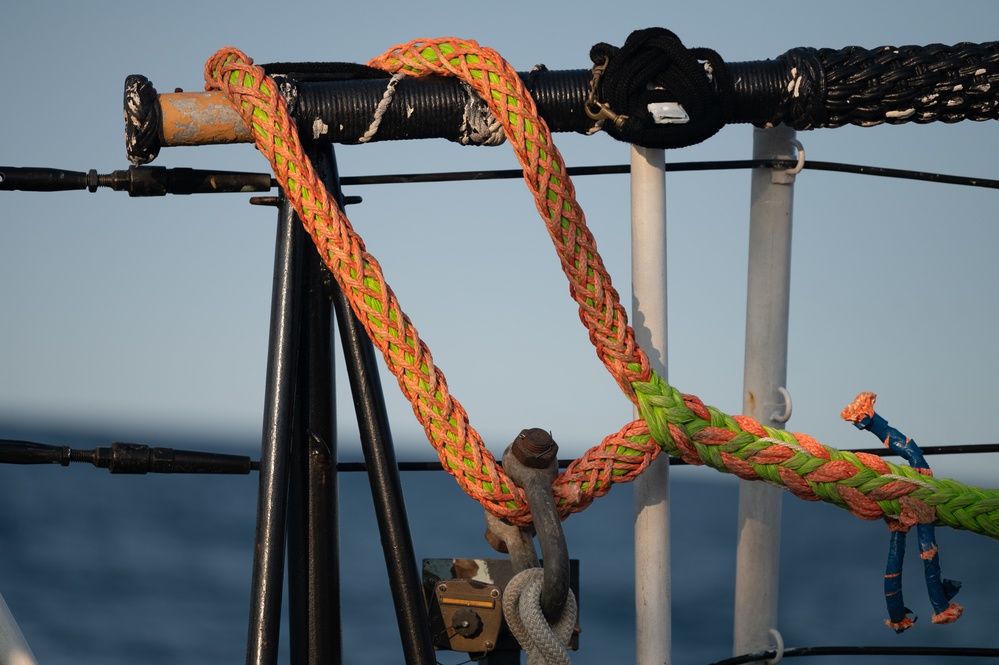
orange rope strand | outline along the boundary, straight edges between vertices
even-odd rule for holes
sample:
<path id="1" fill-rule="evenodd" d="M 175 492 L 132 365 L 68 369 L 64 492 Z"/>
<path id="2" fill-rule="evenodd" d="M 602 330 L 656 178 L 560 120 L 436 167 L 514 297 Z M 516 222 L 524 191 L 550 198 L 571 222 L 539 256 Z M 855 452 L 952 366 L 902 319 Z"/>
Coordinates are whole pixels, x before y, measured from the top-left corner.
<path id="1" fill-rule="evenodd" d="M 508 479 L 482 441 L 459 402 L 451 396 L 445 378 L 387 283 L 375 258 L 371 256 L 339 207 L 331 200 L 301 148 L 295 125 L 274 83 L 240 51 L 226 47 L 206 63 L 206 88 L 223 90 L 254 133 L 256 145 L 273 165 L 277 178 L 323 258 L 405 394 L 444 466 L 467 493 L 496 515 L 521 525 L 531 523 L 523 493 Z M 522 86 L 511 86 L 507 94 L 489 93 L 496 111 L 505 117 L 504 127 L 514 140 L 528 180 L 551 193 L 535 197 L 559 249 L 565 271 L 570 277 L 582 319 L 592 326 L 594 343 L 625 392 L 634 394 L 631 381 L 650 377 L 647 360 L 637 345 L 577 204 L 568 178 L 561 157 L 547 139 L 547 129 Z M 631 424 L 587 453 L 556 481 L 555 491 L 563 515 L 577 511 L 608 490 L 614 479 L 631 480 L 660 452 L 642 424 Z M 496 55 L 469 42 L 460 42 L 467 55 L 455 69 L 467 82 L 496 79 L 498 70 L 508 77 L 512 70 Z M 466 61 L 476 59 L 475 50 L 481 53 L 486 70 L 470 70 Z M 433 62 L 434 55 L 413 58 L 418 67 Z M 513 108 L 528 114 L 518 121 L 511 120 Z M 391 58 L 413 51 L 404 48 L 390 51 Z M 443 63 L 442 45 L 436 44 L 437 63 Z"/>
<path id="2" fill-rule="evenodd" d="M 472 87 L 488 105 L 493 114 L 500 122 L 523 169 L 525 179 L 558 253 L 563 270 L 570 282 L 571 292 L 598 354 L 629 399 L 635 400 L 632 382 L 648 380 L 651 372 L 647 357 L 637 345 L 616 291 L 597 251 L 596 243 L 587 226 L 560 153 L 550 140 L 550 131 L 516 72 L 499 54 L 474 42 L 448 38 L 432 41 L 419 40 L 393 48 L 367 64 L 394 73 L 401 71 L 415 76 L 448 75 L 457 77 Z"/>

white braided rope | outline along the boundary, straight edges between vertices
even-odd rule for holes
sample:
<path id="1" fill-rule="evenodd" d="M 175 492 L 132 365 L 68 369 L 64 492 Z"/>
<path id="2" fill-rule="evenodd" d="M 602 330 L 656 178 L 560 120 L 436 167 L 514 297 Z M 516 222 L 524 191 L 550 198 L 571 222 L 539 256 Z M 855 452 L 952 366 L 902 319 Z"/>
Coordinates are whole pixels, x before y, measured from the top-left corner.
<path id="1" fill-rule="evenodd" d="M 401 80 L 407 76 L 404 72 L 398 72 L 392 76 L 388 82 L 387 86 L 382 98 L 376 108 L 371 124 L 364 134 L 358 139 L 358 143 L 361 144 L 371 141 L 377 132 L 381 122 L 386 112 L 394 97 L 396 87 Z"/>
<path id="2" fill-rule="evenodd" d="M 528 656 L 527 665 L 572 665 L 566 647 L 572 635 L 577 621 L 577 604 L 573 592 L 569 590 L 563 610 L 554 625 L 549 625 L 542 612 L 540 600 L 544 574 L 542 568 L 529 568 L 515 575 L 508 584 L 504 593 L 503 604 L 504 616 L 510 629 Z"/>

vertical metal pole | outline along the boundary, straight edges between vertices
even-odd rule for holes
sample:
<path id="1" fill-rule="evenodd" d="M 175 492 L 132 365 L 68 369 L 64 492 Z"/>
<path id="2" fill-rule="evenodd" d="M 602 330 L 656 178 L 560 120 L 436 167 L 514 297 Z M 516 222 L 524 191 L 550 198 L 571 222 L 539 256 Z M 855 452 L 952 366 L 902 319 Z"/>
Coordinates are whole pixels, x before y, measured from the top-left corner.
<path id="1" fill-rule="evenodd" d="M 297 230 L 305 246 L 303 260 L 303 305 L 296 400 L 295 433 L 292 445 L 288 521 L 288 581 L 290 655 L 292 664 L 329 665 L 342 663 L 342 629 L 340 599 L 339 533 L 337 494 L 334 381 L 334 351 L 332 347 L 332 306 L 333 280 L 299 222 Z M 342 202 L 332 145 L 305 144 L 305 149 L 328 191 Z"/>
<path id="2" fill-rule="evenodd" d="M 653 369 L 665 379 L 667 375 L 666 218 L 665 213 L 665 155 L 663 150 L 631 146 L 632 270 L 632 322 L 637 342 L 648 355 Z M 661 455 L 635 482 L 636 664 L 641 665 L 664 665 L 671 662 L 671 603 L 669 533 L 669 456 Z"/>
<path id="3" fill-rule="evenodd" d="M 296 232 L 300 225 L 290 204 L 283 200 L 280 210 L 276 244 L 265 396 L 265 405 L 259 486 L 247 656 L 247 665 L 273 665 L 277 662 L 284 566 L 285 535 L 288 477 L 288 451 L 292 433 L 300 314 L 302 234 Z"/>
<path id="4" fill-rule="evenodd" d="M 416 561 L 384 398 L 381 388 L 374 348 L 361 323 L 354 314 L 345 295 L 338 290 L 333 303 L 340 333 L 360 431 L 362 448 L 368 472 L 387 570 L 403 647 L 405 662 L 411 665 L 437 665 L 430 632 L 420 574 Z"/>
<path id="5" fill-rule="evenodd" d="M 756 168 L 752 173 L 743 413 L 768 426 L 779 425 L 773 416 L 783 411 L 784 400 L 779 391 L 786 383 L 793 188 L 794 177 L 782 169 Z M 769 631 L 776 628 L 778 591 L 781 491 L 762 482 L 742 482 L 740 489 L 733 652 L 738 655 L 763 649 L 774 643 Z M 793 155 L 794 130 L 782 125 L 771 129 L 754 129 L 753 159 L 787 159 Z"/>

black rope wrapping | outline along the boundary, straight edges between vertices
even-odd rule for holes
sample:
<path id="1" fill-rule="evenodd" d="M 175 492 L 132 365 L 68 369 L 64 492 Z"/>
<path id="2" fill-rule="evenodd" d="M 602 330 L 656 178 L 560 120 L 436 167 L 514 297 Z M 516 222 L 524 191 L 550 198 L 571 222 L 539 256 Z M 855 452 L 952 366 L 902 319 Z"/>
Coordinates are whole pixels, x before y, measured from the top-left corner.
<path id="1" fill-rule="evenodd" d="M 625 119 L 616 123 L 605 122 L 603 128 L 615 138 L 647 147 L 673 148 L 691 145 L 709 138 L 727 122 L 749 122 L 766 127 L 785 124 L 797 130 L 889 124 L 999 120 L 999 42 L 894 47 L 825 49 L 803 47 L 789 50 L 775 59 L 756 63 L 725 63 L 712 49 L 685 48 L 675 34 L 660 27 L 633 32 L 620 49 L 603 43 L 593 46 L 590 56 L 595 65 L 607 64 L 598 82 L 594 98 Z M 655 124 L 648 104 L 666 101 L 678 102 L 691 117 L 687 124 Z"/>
<path id="2" fill-rule="evenodd" d="M 278 87 L 278 91 L 288 104 L 288 112 L 291 117 L 297 117 L 299 110 L 299 83 L 364 80 L 373 79 L 387 79 L 391 76 L 385 71 L 362 64 L 347 62 L 308 62 L 279 62 L 260 65 L 265 73 L 273 78 Z"/>
<path id="3" fill-rule="evenodd" d="M 728 121 L 731 105 L 732 87 L 724 61 L 715 51 L 704 48 L 686 48 L 675 34 L 663 28 L 650 28 L 633 32 L 620 49 L 601 42 L 592 47 L 589 57 L 597 66 L 606 61 L 606 68 L 599 81 L 596 98 L 623 119 L 618 123 L 605 122 L 602 128 L 617 139 L 650 148 L 676 148 L 694 145 L 712 136 Z M 681 105 L 689 117 L 687 123 L 657 124 L 648 105 L 674 101 Z"/>
<path id="4" fill-rule="evenodd" d="M 139 75 L 128 75 L 126 79 L 124 89 L 124 104 L 126 153 L 129 160 L 137 166 L 152 162 L 159 153 L 160 148 L 159 131 L 162 124 L 156 90 L 146 77 Z"/>
<path id="5" fill-rule="evenodd" d="M 940 44 L 864 49 L 856 46 L 839 49 L 794 49 L 777 58 L 784 71 L 783 98 L 767 126 L 783 123 L 800 130 L 848 125 L 869 126 L 889 124 L 999 120 L 999 41 L 980 44 L 965 43 L 949 46 Z"/>
<path id="6" fill-rule="evenodd" d="M 952 123 L 967 119 L 981 121 L 999 118 L 999 41 L 982 44 L 963 43 L 953 46 L 937 44 L 927 46 L 883 47 L 872 52 L 857 48 L 819 51 L 826 64 L 829 95 L 826 105 L 829 109 L 831 128 L 847 123 L 867 126 L 885 122 L 893 124 L 905 122 L 927 123 L 938 121 Z"/>
<path id="7" fill-rule="evenodd" d="M 539 68 L 521 75 L 532 91 L 539 111 L 553 131 L 591 133 L 594 126 L 592 103 L 611 112 L 601 126 L 615 138 L 646 147 L 672 148 L 690 146 L 713 136 L 725 123 L 749 123 L 762 127 L 784 124 L 797 130 L 890 124 L 999 120 L 999 42 L 941 45 L 838 49 L 794 48 L 773 59 L 726 63 L 713 49 L 686 48 L 673 33 L 660 27 L 633 32 L 620 49 L 603 43 L 593 46 L 589 57 L 599 66 L 607 63 L 589 99 L 586 94 L 598 68 L 554 71 Z M 304 136 L 314 135 L 314 126 L 325 127 L 318 141 L 351 144 L 363 137 L 385 92 L 386 72 L 354 63 L 273 63 L 263 67 L 278 78 L 281 94 L 286 98 Z M 467 144 L 492 143 L 491 135 L 468 122 L 484 118 L 475 106 L 479 100 L 460 82 L 442 77 L 401 80 L 373 141 L 442 138 Z M 146 77 L 128 76 L 124 91 L 126 154 L 136 166 L 154 161 L 160 149 L 162 121 L 158 94 Z M 689 115 L 688 123 L 656 124 L 648 104 L 676 101 Z"/>
<path id="8" fill-rule="evenodd" d="M 788 51 L 777 59 L 785 67 L 787 84 L 779 88 L 783 95 L 783 102 L 780 107 L 786 111 L 788 120 L 782 121 L 795 129 L 800 130 L 829 126 L 829 112 L 826 106 L 827 88 L 824 65 L 816 50 L 811 48 L 796 48 Z M 775 126 L 782 122 L 772 120 L 769 126 Z"/>
<path id="9" fill-rule="evenodd" d="M 382 70 L 362 64 L 347 62 L 279 62 L 260 65 L 269 76 L 282 75 L 301 81 L 333 81 L 367 79 L 390 78 L 390 74 Z"/>

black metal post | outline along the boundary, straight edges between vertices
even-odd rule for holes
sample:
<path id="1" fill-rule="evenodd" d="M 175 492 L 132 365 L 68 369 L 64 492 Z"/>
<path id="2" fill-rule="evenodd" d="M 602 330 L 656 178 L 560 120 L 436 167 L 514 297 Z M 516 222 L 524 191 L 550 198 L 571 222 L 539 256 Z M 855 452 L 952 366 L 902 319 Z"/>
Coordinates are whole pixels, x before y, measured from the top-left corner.
<path id="1" fill-rule="evenodd" d="M 281 201 L 276 244 L 269 347 L 268 354 L 261 458 L 247 656 L 247 665 L 273 665 L 277 663 L 284 567 L 285 527 L 288 480 L 288 449 L 292 434 L 301 301 L 301 262 L 304 234 L 297 232 L 301 226 L 289 202 Z"/>
<path id="2" fill-rule="evenodd" d="M 291 480 L 288 515 L 288 558 L 290 647 L 291 663 L 313 665 L 342 663 L 342 630 L 340 599 L 339 534 L 337 495 L 334 381 L 334 354 L 332 346 L 332 306 L 333 280 L 299 222 L 296 232 L 304 244 L 302 323 L 300 341 L 294 435 L 291 454 Z M 328 190 L 337 199 L 341 198 L 332 147 L 308 143 L 304 148 Z"/>
<path id="3" fill-rule="evenodd" d="M 373 346 L 342 292 L 338 292 L 333 302 L 344 351 L 374 503 L 406 662 L 411 665 L 435 665 L 436 659 L 431 638 L 419 571 L 412 542 L 398 470 Z"/>

